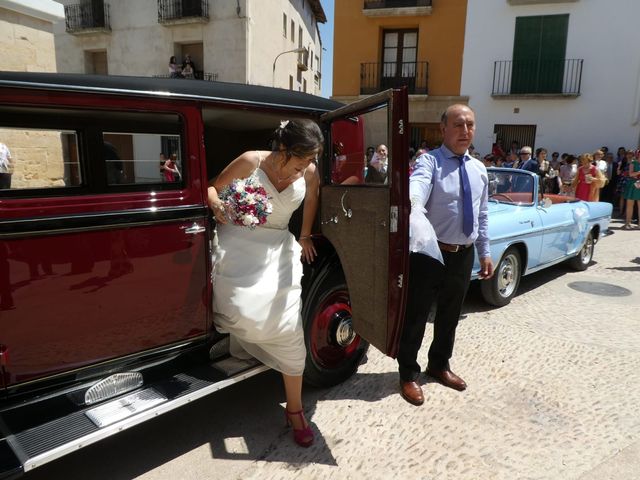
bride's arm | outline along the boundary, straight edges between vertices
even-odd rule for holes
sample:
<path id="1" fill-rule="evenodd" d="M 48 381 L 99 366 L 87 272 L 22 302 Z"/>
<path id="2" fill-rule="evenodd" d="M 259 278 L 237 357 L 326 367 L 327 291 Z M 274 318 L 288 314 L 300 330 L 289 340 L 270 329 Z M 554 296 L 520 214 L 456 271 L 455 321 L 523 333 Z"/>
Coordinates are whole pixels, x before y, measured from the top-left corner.
<path id="1" fill-rule="evenodd" d="M 307 168 L 304 176 L 306 185 L 306 191 L 303 210 L 303 219 L 299 242 L 303 249 L 302 256 L 304 261 L 311 263 L 317 254 L 311 238 L 311 233 L 318 206 L 320 181 L 316 167 L 312 162 Z"/>

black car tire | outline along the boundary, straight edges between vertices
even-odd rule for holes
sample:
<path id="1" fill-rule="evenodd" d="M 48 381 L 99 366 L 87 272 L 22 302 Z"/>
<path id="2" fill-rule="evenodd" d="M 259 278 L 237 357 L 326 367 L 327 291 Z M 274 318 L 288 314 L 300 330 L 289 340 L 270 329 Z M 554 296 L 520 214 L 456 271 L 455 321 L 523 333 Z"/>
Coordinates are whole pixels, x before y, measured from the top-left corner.
<path id="1" fill-rule="evenodd" d="M 593 232 L 589 232 L 581 249 L 579 253 L 568 261 L 569 266 L 574 269 L 578 271 L 583 271 L 587 269 L 592 261 L 593 257 L 595 243 L 594 240 Z"/>
<path id="2" fill-rule="evenodd" d="M 499 307 L 507 305 L 516 294 L 520 282 L 522 269 L 520 252 L 514 247 L 510 247 L 502 256 L 495 269 L 493 277 L 487 280 L 481 280 L 481 292 L 485 301 L 491 305 Z"/>
<path id="3" fill-rule="evenodd" d="M 327 387 L 337 385 L 353 375 L 362 361 L 369 345 L 365 340 L 355 333 L 351 327 L 351 309 L 347 285 L 341 268 L 337 265 L 328 265 L 313 279 L 305 298 L 302 314 L 304 326 L 307 354 L 304 378 L 306 383 L 320 387 Z"/>

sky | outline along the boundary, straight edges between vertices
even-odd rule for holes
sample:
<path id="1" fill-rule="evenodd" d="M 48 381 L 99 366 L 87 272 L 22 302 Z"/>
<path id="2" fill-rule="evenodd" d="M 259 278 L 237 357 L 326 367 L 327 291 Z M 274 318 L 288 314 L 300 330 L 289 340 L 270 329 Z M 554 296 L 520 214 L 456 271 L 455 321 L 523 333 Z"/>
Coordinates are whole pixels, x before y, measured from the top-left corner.
<path id="1" fill-rule="evenodd" d="M 334 0 L 320 0 L 326 16 L 327 20 L 325 24 L 320 23 L 319 28 L 323 46 L 321 88 L 321 96 L 328 98 L 332 95 L 333 60 L 333 35 L 334 13 Z"/>

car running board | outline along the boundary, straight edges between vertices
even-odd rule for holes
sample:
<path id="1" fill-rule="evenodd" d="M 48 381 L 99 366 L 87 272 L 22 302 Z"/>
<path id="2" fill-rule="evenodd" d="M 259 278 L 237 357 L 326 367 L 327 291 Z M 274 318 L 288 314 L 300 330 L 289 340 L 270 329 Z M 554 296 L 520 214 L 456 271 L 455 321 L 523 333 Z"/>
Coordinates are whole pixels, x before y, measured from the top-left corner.
<path id="1" fill-rule="evenodd" d="M 114 399 L 71 413 L 65 416 L 17 433 L 8 432 L 0 417 L 0 429 L 6 436 L 0 440 L 0 479 L 16 478 L 27 472 L 72 452 L 215 392 L 270 369 L 256 360 L 239 360 L 229 356 L 175 375 Z"/>

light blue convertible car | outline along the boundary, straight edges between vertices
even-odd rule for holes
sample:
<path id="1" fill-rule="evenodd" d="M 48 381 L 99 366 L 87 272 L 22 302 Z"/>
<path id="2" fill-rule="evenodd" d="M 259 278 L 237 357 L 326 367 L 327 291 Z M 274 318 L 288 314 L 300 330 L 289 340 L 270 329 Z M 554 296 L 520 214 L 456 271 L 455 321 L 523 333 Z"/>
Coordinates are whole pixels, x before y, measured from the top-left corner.
<path id="1" fill-rule="evenodd" d="M 516 294 L 521 277 L 564 261 L 577 270 L 585 270 L 592 261 L 595 243 L 607 232 L 612 212 L 612 204 L 603 202 L 586 202 L 571 197 L 539 193 L 539 176 L 528 171 L 504 168 L 489 168 L 489 233 L 495 273 L 492 279 L 481 281 L 481 292 L 486 302 L 496 306 L 507 305 Z M 479 267 L 477 257 L 473 272 L 475 280 Z"/>

